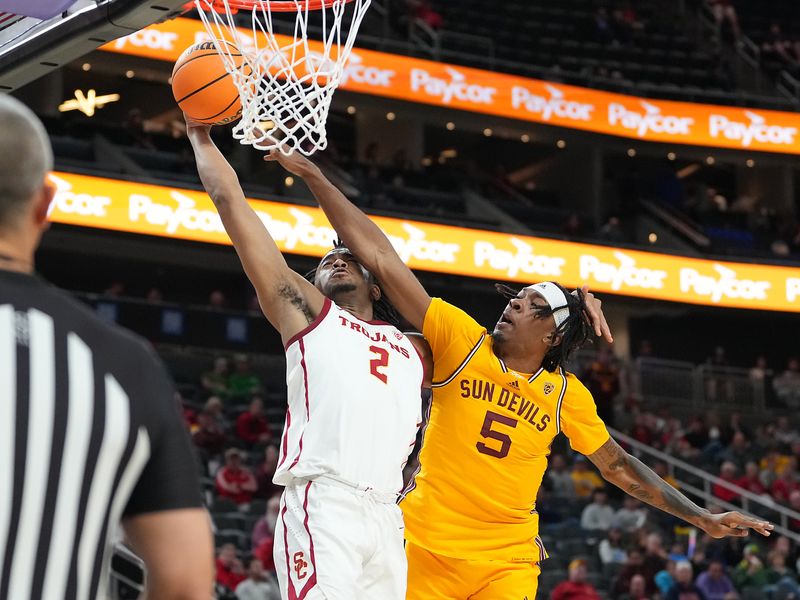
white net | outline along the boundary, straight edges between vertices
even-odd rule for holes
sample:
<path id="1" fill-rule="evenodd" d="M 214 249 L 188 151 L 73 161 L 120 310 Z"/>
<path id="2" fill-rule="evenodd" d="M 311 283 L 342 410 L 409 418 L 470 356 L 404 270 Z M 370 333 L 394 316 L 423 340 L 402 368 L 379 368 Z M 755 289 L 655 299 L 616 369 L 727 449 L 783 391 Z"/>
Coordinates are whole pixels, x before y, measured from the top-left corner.
<path id="1" fill-rule="evenodd" d="M 240 0 L 194 0 L 206 30 L 216 46 L 239 92 L 242 106 L 242 117 L 233 130 L 233 137 L 260 150 L 277 149 L 288 155 L 295 151 L 308 155 L 327 146 L 326 123 L 332 97 L 340 82 L 362 20 L 372 0 L 291 0 L 274 4 L 281 5 L 282 11 L 272 10 L 270 0 L 255 0 L 251 9 L 237 11 L 231 5 L 243 4 Z M 288 32 L 286 17 L 295 18 L 293 32 L 289 21 Z M 283 27 L 287 34 L 277 32 L 276 27 Z M 296 11 L 285 12 L 293 3 Z M 314 39 L 308 39 L 313 30 Z"/>

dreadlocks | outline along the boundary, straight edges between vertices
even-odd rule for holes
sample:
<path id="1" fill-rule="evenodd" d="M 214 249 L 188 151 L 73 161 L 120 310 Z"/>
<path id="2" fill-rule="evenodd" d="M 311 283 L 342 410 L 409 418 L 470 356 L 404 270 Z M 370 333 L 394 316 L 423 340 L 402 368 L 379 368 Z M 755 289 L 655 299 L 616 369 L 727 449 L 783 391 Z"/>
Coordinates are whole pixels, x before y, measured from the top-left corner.
<path id="1" fill-rule="evenodd" d="M 373 302 L 373 316 L 374 320 L 382 321 L 394 326 L 399 329 L 402 324 L 402 320 L 398 312 L 392 304 L 387 299 L 380 284 L 374 276 L 362 266 L 361 267 L 369 284 L 377 285 L 381 292 L 380 299 Z M 348 247 L 342 241 L 337 239 L 332 250 L 345 251 L 350 252 Z M 313 284 L 316 279 L 317 268 L 306 273 L 305 278 Z"/>
<path id="2" fill-rule="evenodd" d="M 546 370 L 552 372 L 563 366 L 568 360 L 572 353 L 580 348 L 589 341 L 592 328 L 587 313 L 584 294 L 580 289 L 572 294 L 560 285 L 556 283 L 566 297 L 569 310 L 569 315 L 565 320 L 555 331 L 557 343 L 551 346 L 545 355 L 541 366 Z M 502 296 L 509 300 L 517 298 L 520 292 L 498 282 L 494 287 Z M 543 316 L 553 315 L 554 310 L 548 306 L 544 306 L 537 309 L 537 313 Z M 556 307 L 557 310 L 562 307 Z"/>

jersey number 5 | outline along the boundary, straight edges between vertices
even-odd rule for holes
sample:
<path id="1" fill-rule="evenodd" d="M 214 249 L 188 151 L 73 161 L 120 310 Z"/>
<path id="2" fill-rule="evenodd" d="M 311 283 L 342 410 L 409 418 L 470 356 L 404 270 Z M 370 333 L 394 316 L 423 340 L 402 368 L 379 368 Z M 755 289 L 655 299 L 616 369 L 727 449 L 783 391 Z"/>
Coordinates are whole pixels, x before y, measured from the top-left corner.
<path id="1" fill-rule="evenodd" d="M 378 369 L 388 366 L 389 356 L 388 350 L 377 346 L 370 346 L 369 351 L 378 356 L 370 361 L 370 373 L 385 384 L 387 383 L 387 375 Z"/>
<path id="2" fill-rule="evenodd" d="M 476 448 L 482 453 L 500 459 L 505 458 L 509 453 L 512 441 L 510 436 L 506 433 L 502 433 L 493 429 L 493 424 L 498 423 L 513 428 L 517 427 L 517 420 L 507 416 L 490 411 L 487 411 L 481 431 L 481 436 L 486 439 L 492 439 L 500 442 L 500 448 L 488 446 L 482 442 L 476 442 Z"/>

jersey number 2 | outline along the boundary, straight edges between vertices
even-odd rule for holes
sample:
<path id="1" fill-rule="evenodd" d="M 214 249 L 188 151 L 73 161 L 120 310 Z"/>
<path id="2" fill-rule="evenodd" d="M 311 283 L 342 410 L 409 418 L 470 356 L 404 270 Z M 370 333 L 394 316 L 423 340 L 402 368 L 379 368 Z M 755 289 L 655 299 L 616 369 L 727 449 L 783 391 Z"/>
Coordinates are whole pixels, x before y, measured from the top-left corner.
<path id="1" fill-rule="evenodd" d="M 513 428 L 517 426 L 517 420 L 507 416 L 491 411 L 487 411 L 481 431 L 481 436 L 486 439 L 491 439 L 500 442 L 500 448 L 488 446 L 482 442 L 477 442 L 476 447 L 479 452 L 500 459 L 505 458 L 509 453 L 512 441 L 510 436 L 506 433 L 502 433 L 493 429 L 493 424 L 498 423 Z"/>
<path id="2" fill-rule="evenodd" d="M 388 366 L 389 356 L 388 350 L 377 346 L 370 346 L 369 351 L 378 356 L 370 361 L 370 373 L 385 384 L 387 383 L 387 375 L 378 369 Z"/>

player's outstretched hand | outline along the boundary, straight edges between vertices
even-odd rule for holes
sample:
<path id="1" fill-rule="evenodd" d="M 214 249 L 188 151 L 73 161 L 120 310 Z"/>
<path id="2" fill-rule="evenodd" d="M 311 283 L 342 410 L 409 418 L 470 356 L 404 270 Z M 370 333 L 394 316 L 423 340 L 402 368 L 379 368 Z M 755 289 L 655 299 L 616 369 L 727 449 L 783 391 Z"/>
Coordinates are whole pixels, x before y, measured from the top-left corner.
<path id="1" fill-rule="evenodd" d="M 764 536 L 769 536 L 774 527 L 769 522 L 749 517 L 737 512 L 726 512 L 726 513 L 710 515 L 702 521 L 699 525 L 703 530 L 714 538 L 735 537 L 743 537 L 748 535 L 751 529 Z"/>
<path id="2" fill-rule="evenodd" d="M 312 173 L 318 168 L 307 158 L 297 151 L 288 156 L 278 150 L 274 149 L 264 156 L 264 161 L 276 161 L 289 172 L 299 177 L 303 178 Z"/>
<path id="3" fill-rule="evenodd" d="M 595 332 L 598 337 L 602 337 L 611 344 L 613 341 L 613 337 L 601 307 L 602 301 L 591 293 L 588 286 L 586 284 L 580 289 L 583 294 L 586 306 L 586 310 Z"/>

